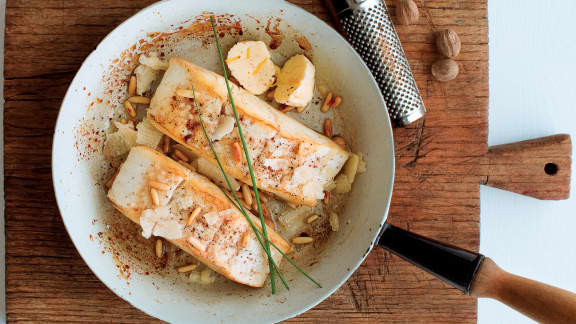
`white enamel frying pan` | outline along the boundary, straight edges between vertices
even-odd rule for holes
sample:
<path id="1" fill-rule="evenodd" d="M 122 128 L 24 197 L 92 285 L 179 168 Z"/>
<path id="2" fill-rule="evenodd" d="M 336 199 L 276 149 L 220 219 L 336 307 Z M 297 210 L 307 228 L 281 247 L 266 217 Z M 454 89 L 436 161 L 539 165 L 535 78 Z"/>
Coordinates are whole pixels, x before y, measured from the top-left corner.
<path id="1" fill-rule="evenodd" d="M 78 251 L 96 275 L 115 293 L 146 313 L 169 322 L 234 323 L 275 322 L 298 315 L 319 303 L 341 286 L 358 267 L 374 245 L 380 245 L 417 264 L 467 293 L 496 298 L 538 319 L 573 320 L 576 316 L 576 298 L 571 293 L 507 274 L 481 255 L 440 244 L 409 233 L 385 223 L 394 183 L 394 148 L 392 128 L 380 90 L 362 60 L 341 36 L 318 18 L 295 6 L 280 0 L 208 1 L 169 0 L 157 3 L 143 10 L 119 26 L 104 39 L 84 63 L 71 84 L 62 105 L 56 127 L 53 148 L 53 178 L 56 196 L 65 225 Z M 128 280 L 118 274 L 117 261 L 110 253 L 101 253 L 103 247 L 91 239 L 97 232 L 106 231 L 106 215 L 112 211 L 101 185 L 96 184 L 94 179 L 102 162 L 101 157 L 86 155 L 82 130 L 87 127 L 101 127 L 101 115 L 87 109 L 92 99 L 103 91 L 102 76 L 107 74 L 109 65 L 124 50 L 150 32 L 171 30 L 207 10 L 217 14 L 232 13 L 241 18 L 244 30 L 250 30 L 254 21 L 272 16 L 281 18 L 284 25 L 296 26 L 314 45 L 314 63 L 321 78 L 346 99 L 346 106 L 355 109 L 343 109 L 343 117 L 353 136 L 355 151 L 367 153 L 368 172 L 357 179 L 345 212 L 341 216 L 341 229 L 331 240 L 315 265 L 305 269 L 321 282 L 324 288 L 317 288 L 302 276 L 290 271 L 286 272 L 291 288 L 288 292 L 282 289 L 275 295 L 270 295 L 270 288 L 254 289 L 228 284 L 217 287 L 195 287 L 171 277 L 133 272 Z M 199 53 L 189 53 L 189 60 L 197 59 Z M 209 60 L 197 63 L 215 64 Z"/>

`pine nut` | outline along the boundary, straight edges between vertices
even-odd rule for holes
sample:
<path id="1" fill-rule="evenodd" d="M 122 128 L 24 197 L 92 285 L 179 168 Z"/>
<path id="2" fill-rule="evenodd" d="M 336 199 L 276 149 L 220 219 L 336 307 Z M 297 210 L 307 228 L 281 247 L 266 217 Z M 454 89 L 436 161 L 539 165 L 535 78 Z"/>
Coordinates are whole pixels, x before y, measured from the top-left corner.
<path id="1" fill-rule="evenodd" d="M 332 139 L 335 143 L 339 145 L 342 149 L 346 150 L 347 148 L 347 146 L 344 138 L 340 136 L 336 135 L 337 136 L 333 136 Z"/>
<path id="2" fill-rule="evenodd" d="M 246 248 L 248 245 L 250 238 L 250 231 L 246 231 L 243 235 L 240 244 L 242 248 Z"/>
<path id="3" fill-rule="evenodd" d="M 307 222 L 309 224 L 310 224 L 317 220 L 318 218 L 319 220 L 319 216 L 315 214 L 311 216 L 307 219 L 306 223 Z"/>
<path id="4" fill-rule="evenodd" d="M 324 123 L 324 135 L 328 137 L 331 137 L 332 135 L 332 123 L 331 119 L 326 119 Z"/>
<path id="5" fill-rule="evenodd" d="M 249 207 L 252 203 L 252 196 L 249 189 L 248 185 L 244 184 L 242 184 L 241 189 L 242 187 L 242 192 L 244 200 Z"/>
<path id="6" fill-rule="evenodd" d="M 335 108 L 337 107 L 341 104 L 342 100 L 343 99 L 339 96 L 337 96 L 330 102 L 330 106 L 331 108 Z"/>
<path id="7" fill-rule="evenodd" d="M 181 97 L 190 98 L 194 98 L 194 92 L 191 90 L 180 89 L 176 91 L 176 94 Z"/>
<path id="8" fill-rule="evenodd" d="M 282 104 L 281 106 L 280 104 L 279 110 L 285 113 L 291 111 L 295 109 L 297 107 L 291 106 L 287 106 L 289 105 Z"/>
<path id="9" fill-rule="evenodd" d="M 145 97 L 141 96 L 131 96 L 133 97 L 129 97 L 128 100 L 130 103 L 139 104 L 149 104 L 150 102 L 150 98 Z"/>
<path id="10" fill-rule="evenodd" d="M 128 93 L 130 96 L 134 96 L 136 93 L 137 83 L 136 76 L 132 75 L 130 78 L 129 84 L 128 87 Z"/>
<path id="11" fill-rule="evenodd" d="M 136 112 L 132 104 L 131 104 L 128 100 L 124 102 L 124 105 L 125 109 L 129 116 L 133 118 L 136 117 Z"/>
<path id="12" fill-rule="evenodd" d="M 324 196 L 323 202 L 326 206 L 329 202 L 330 198 L 330 192 L 326 191 L 324 191 L 325 196 L 324 194 Z"/>
<path id="13" fill-rule="evenodd" d="M 330 109 L 330 105 L 332 98 L 333 95 L 332 92 L 329 92 L 325 98 L 325 99 L 321 108 L 321 112 L 326 113 Z"/>
<path id="14" fill-rule="evenodd" d="M 195 264 L 189 264 L 189 265 L 178 267 L 177 270 L 179 273 L 183 273 L 190 272 L 196 269 L 197 267 L 197 265 Z"/>
<path id="15" fill-rule="evenodd" d="M 180 151 L 176 149 L 175 149 L 173 153 L 173 156 L 177 159 L 185 162 L 189 162 L 189 157 Z"/>
<path id="16" fill-rule="evenodd" d="M 200 214 L 201 210 L 201 208 L 200 207 L 196 207 L 191 213 L 188 218 L 187 222 L 187 226 L 191 226 L 194 221 L 199 214 Z"/>
<path id="17" fill-rule="evenodd" d="M 169 191 L 171 187 L 170 186 L 170 185 L 157 181 L 149 181 L 149 185 L 153 188 L 160 191 Z"/>
<path id="18" fill-rule="evenodd" d="M 265 203 L 268 202 L 268 198 L 267 198 L 265 193 L 261 191 L 259 191 L 258 193 L 260 200 L 260 201 Z M 250 190 L 251 195 L 255 198 L 255 194 L 253 190 Z"/>
<path id="19" fill-rule="evenodd" d="M 150 189 L 150 194 L 152 201 L 155 206 L 160 206 L 160 200 L 159 195 L 157 190 L 153 188 Z"/>
<path id="20" fill-rule="evenodd" d="M 239 144 L 238 142 L 234 142 L 233 145 L 233 153 L 234 159 L 237 163 L 241 163 L 242 161 L 241 149 Z"/>
<path id="21" fill-rule="evenodd" d="M 156 240 L 155 249 L 155 254 L 158 258 L 162 258 L 164 255 L 164 247 L 163 240 L 159 238 L 159 239 Z"/>
<path id="22" fill-rule="evenodd" d="M 333 231 L 335 232 L 339 230 L 339 219 L 337 214 L 333 212 L 330 214 L 329 220 L 332 230 Z"/>
<path id="23" fill-rule="evenodd" d="M 308 244 L 313 242 L 313 238 L 311 237 L 295 237 L 292 239 L 292 243 L 297 244 Z"/>
<path id="24" fill-rule="evenodd" d="M 164 135 L 163 138 L 163 143 L 162 148 L 164 154 L 169 153 L 170 149 L 170 138 L 168 136 Z"/>

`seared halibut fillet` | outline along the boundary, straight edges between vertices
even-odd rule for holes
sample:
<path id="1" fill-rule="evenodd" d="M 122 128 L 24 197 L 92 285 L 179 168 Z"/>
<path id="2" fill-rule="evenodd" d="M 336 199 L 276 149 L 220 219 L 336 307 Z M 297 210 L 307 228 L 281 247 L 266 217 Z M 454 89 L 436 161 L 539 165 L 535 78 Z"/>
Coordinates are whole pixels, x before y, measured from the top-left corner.
<path id="1" fill-rule="evenodd" d="M 262 287 L 269 273 L 267 257 L 248 222 L 217 186 L 204 177 L 191 171 L 153 149 L 141 145 L 131 149 L 126 161 L 122 165 L 108 193 L 108 197 L 115 207 L 133 221 L 142 226 L 142 234 L 147 237 L 153 235 L 163 237 L 193 256 L 217 272 L 236 282 L 254 287 Z M 286 254 L 291 248 L 289 244 L 269 227 L 268 232 L 270 240 Z M 275 263 L 280 264 L 282 257 L 279 252 L 271 248 Z M 248 212 L 255 225 L 260 229 L 260 220 Z M 150 192 L 154 190 L 157 194 L 156 204 Z M 189 220 L 190 215 L 195 215 L 194 219 Z M 200 207 L 200 213 L 193 212 Z"/>
<path id="2" fill-rule="evenodd" d="M 260 189 L 271 192 L 283 199 L 298 204 L 314 206 L 318 200 L 324 197 L 323 187 L 334 179 L 350 155 L 330 139 L 312 130 L 243 89 L 231 83 L 231 90 L 238 113 L 252 162 L 253 169 Z M 185 146 L 195 153 L 216 165 L 215 160 L 201 128 L 191 96 L 192 85 L 194 86 L 197 101 L 209 134 L 228 175 L 251 185 L 248 167 L 240 141 L 237 127 L 230 104 L 224 77 L 178 58 L 171 58 L 168 69 L 155 93 L 148 111 L 148 119 L 159 130 Z"/>

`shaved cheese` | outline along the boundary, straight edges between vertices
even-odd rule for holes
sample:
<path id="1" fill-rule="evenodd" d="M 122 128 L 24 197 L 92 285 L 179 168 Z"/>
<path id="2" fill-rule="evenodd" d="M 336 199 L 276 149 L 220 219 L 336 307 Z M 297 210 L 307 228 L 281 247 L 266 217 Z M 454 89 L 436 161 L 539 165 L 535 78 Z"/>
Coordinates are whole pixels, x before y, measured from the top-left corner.
<path id="1" fill-rule="evenodd" d="M 150 89 L 152 84 L 158 77 L 159 72 L 145 65 L 139 65 L 134 71 L 137 81 L 136 86 L 138 95 L 142 95 Z"/>
<path id="2" fill-rule="evenodd" d="M 140 224 L 142 228 L 142 235 L 146 238 L 150 238 L 151 235 L 160 236 L 167 239 L 178 239 L 183 236 L 184 224 L 180 222 L 178 217 L 172 214 L 168 206 L 163 206 L 153 209 L 148 209 L 143 211 L 140 217 Z"/>
<path id="3" fill-rule="evenodd" d="M 118 131 L 108 135 L 106 141 L 103 152 L 106 157 L 112 159 L 116 158 L 121 157 L 128 153 L 132 147 L 136 145 L 137 132 L 133 128 L 132 124 L 124 124 L 116 122 L 115 121 L 115 125 L 118 129 Z"/>
<path id="4" fill-rule="evenodd" d="M 136 143 L 140 145 L 144 145 L 153 148 L 157 148 L 162 139 L 163 134 L 160 132 L 145 118 L 142 122 L 137 125 L 137 134 Z"/>
<path id="5" fill-rule="evenodd" d="M 169 63 L 162 60 L 158 57 L 157 53 L 153 52 L 148 55 L 141 55 L 139 59 L 139 63 L 143 65 L 147 66 L 155 70 L 167 70 L 169 66 Z"/>
<path id="6" fill-rule="evenodd" d="M 235 118 L 230 116 L 221 116 L 219 120 L 218 126 L 216 128 L 214 134 L 210 137 L 214 141 L 218 141 L 231 132 L 234 128 L 235 122 Z"/>

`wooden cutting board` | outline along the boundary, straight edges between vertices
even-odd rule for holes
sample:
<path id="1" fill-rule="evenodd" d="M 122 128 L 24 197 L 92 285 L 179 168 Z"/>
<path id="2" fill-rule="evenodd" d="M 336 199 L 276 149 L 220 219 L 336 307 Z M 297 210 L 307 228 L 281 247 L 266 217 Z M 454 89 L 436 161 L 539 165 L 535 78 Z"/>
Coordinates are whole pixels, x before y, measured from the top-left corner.
<path id="1" fill-rule="evenodd" d="M 6 12 L 5 79 L 5 113 L 6 270 L 7 314 L 9 322 L 127 322 L 138 323 L 155 321 L 116 296 L 99 281 L 80 258 L 65 230 L 55 202 L 51 179 L 51 146 L 53 129 L 60 104 L 66 89 L 83 60 L 107 33 L 124 20 L 154 0 L 8 0 Z M 418 233 L 476 251 L 479 243 L 479 182 L 501 186 L 513 178 L 490 180 L 488 174 L 493 161 L 503 161 L 498 151 L 487 158 L 488 108 L 488 29 L 486 0 L 465 1 L 443 0 L 439 1 L 417 1 L 422 13 L 419 25 L 398 27 L 399 33 L 429 112 L 426 118 L 408 127 L 395 130 L 397 176 L 389 219 L 391 223 Z M 291 321 L 298 322 L 333 322 L 472 323 L 476 321 L 477 302 L 378 247 L 344 286 L 318 306 Z M 433 32 L 445 27 L 451 27 L 460 34 L 463 45 L 458 60 L 461 72 L 456 80 L 446 83 L 435 82 L 429 72 L 431 63 L 440 58 L 435 49 Z M 321 0 L 291 0 L 329 22 L 330 18 Z M 392 13 L 395 4 L 387 0 Z"/>

